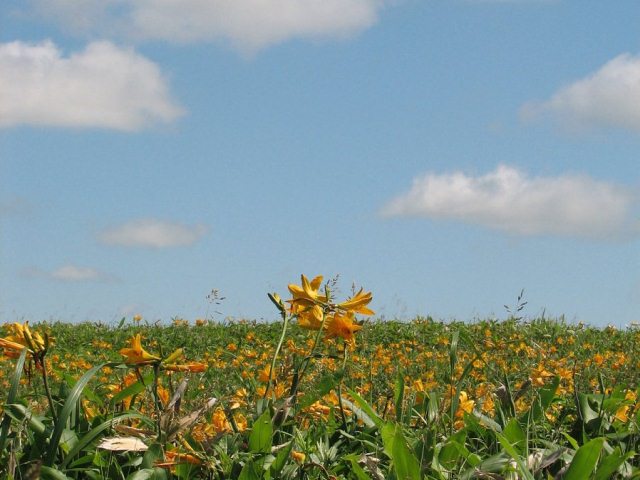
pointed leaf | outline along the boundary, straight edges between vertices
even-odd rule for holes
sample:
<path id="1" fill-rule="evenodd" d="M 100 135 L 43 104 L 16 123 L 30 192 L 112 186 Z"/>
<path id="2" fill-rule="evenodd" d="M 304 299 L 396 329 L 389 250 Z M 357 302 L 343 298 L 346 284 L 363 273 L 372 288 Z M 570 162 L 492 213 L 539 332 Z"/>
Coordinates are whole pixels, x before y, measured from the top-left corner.
<path id="1" fill-rule="evenodd" d="M 272 445 L 272 441 L 273 429 L 270 416 L 269 411 L 265 410 L 259 418 L 254 422 L 248 443 L 250 451 L 254 453 L 269 453 Z"/>
<path id="2" fill-rule="evenodd" d="M 563 480 L 583 480 L 589 478 L 591 474 L 594 470 L 604 443 L 604 438 L 595 438 L 581 446 L 576 452 Z"/>

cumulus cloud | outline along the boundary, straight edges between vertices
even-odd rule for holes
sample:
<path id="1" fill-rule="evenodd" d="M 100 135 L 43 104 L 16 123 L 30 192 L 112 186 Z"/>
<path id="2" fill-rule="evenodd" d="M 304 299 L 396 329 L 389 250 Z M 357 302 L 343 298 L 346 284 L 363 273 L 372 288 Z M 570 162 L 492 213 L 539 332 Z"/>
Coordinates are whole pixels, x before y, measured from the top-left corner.
<path id="1" fill-rule="evenodd" d="M 135 38 L 176 42 L 187 42 L 225 40 L 242 49 L 252 51 L 294 38 L 319 38 L 347 36 L 362 30 L 374 24 L 385 0 L 150 0 L 88 0 L 80 2 L 73 0 L 35 0 L 36 9 L 48 19 L 57 19 L 59 23 L 77 30 L 106 32 Z"/>
<path id="2" fill-rule="evenodd" d="M 52 271 L 47 271 L 36 267 L 26 269 L 22 272 L 23 276 L 45 278 L 51 280 L 62 282 L 107 282 L 114 281 L 116 278 L 111 275 L 94 268 L 74 265 L 72 264 L 66 264 Z"/>
<path id="3" fill-rule="evenodd" d="M 574 129 L 587 129 L 597 127 L 619 127 L 638 132 L 640 131 L 640 56 L 624 54 L 615 58 L 590 75 L 562 88 L 547 101 L 526 103 L 521 110 L 521 117 L 526 120 L 545 116 L 549 116 Z"/>
<path id="4" fill-rule="evenodd" d="M 459 172 L 448 174 L 429 174 L 416 179 L 408 192 L 390 201 L 381 211 L 384 216 L 417 216 L 435 219 L 450 219 L 483 226 L 519 235 L 549 235 L 572 236 L 609 239 L 638 235 L 640 231 L 637 216 L 637 194 L 618 185 L 595 180 L 586 176 L 570 175 L 555 177 L 530 177 L 518 170 L 508 166 L 499 166 L 496 170 L 488 174 L 475 177 Z"/>
<path id="5" fill-rule="evenodd" d="M 0 128 L 21 125 L 41 125 L 67 127 L 93 127 L 132 131 L 160 122 L 171 122 L 184 112 L 170 97 L 167 84 L 158 66 L 133 50 L 119 47 L 107 41 L 92 42 L 82 51 L 65 56 L 51 40 L 33 44 L 16 41 L 0 44 Z"/>
<path id="6" fill-rule="evenodd" d="M 100 241 L 108 245 L 113 245 L 129 247 L 141 247 L 162 248 L 192 245 L 201 239 L 208 231 L 205 225 L 186 225 L 179 223 L 162 221 L 155 219 L 138 219 L 116 226 L 108 228 L 101 232 L 98 237 Z"/>

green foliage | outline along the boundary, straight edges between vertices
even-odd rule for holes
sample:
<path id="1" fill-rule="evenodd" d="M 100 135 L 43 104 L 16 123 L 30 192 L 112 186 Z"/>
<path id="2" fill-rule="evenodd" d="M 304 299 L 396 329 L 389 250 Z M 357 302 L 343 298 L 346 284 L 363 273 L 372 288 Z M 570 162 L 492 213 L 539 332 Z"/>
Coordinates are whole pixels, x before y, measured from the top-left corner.
<path id="1" fill-rule="evenodd" d="M 499 478 L 541 480 L 550 478 L 607 480 L 639 477 L 640 405 L 638 399 L 638 350 L 640 331 L 593 328 L 545 319 L 526 321 L 512 315 L 507 321 L 445 322 L 419 318 L 412 322 L 372 321 L 364 324 L 353 345 L 339 340 L 324 341 L 291 323 L 283 330 L 283 323 L 229 322 L 196 326 L 121 323 L 117 325 L 48 323 L 32 326 L 56 339 L 46 354 L 49 378 L 26 352 L 1 360 L 0 478 L 91 479 L 310 479 L 397 480 Z M 124 366 L 119 352 L 139 332 L 147 349 L 162 359 L 181 347 L 188 358 L 208 364 L 208 371 L 166 371 L 161 363 Z M 270 372 L 268 382 L 260 377 L 261 372 Z"/>

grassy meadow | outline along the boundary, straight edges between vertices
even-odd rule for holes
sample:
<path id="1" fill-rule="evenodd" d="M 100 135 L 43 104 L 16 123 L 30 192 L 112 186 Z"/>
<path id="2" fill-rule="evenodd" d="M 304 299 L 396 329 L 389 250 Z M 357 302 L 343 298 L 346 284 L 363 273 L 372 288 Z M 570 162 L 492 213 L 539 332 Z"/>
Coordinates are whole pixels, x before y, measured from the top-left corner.
<path id="1" fill-rule="evenodd" d="M 640 330 L 633 327 L 623 330 L 568 324 L 561 320 L 510 318 L 502 321 L 444 322 L 422 317 L 406 322 L 376 320 L 368 306 L 372 295 L 361 290 L 339 304 L 320 276 L 310 281 L 303 276 L 301 285 L 289 285 L 290 300 L 270 295 L 282 321 L 266 323 L 174 319 L 170 325 L 153 324 L 141 317 L 125 318 L 117 325 L 82 323 L 6 324 L 0 327 L 0 385 L 0 478 L 23 479 L 160 479 L 179 478 L 238 479 L 555 479 L 578 480 L 640 477 L 638 383 Z"/>

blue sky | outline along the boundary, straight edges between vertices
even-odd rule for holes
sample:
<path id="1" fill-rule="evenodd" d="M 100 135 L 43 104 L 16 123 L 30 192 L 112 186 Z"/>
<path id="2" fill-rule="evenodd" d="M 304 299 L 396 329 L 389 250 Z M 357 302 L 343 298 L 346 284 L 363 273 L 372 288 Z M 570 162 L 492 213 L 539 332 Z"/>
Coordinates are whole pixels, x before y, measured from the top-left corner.
<path id="1" fill-rule="evenodd" d="M 640 319 L 640 35 L 637 28 L 640 6 L 637 1 L 498 0 L 193 0 L 183 1 L 151 0 L 34 0 L 4 2 L 0 13 L 0 320 L 113 320 L 139 313 L 148 319 L 241 317 L 276 319 L 267 291 L 286 293 L 286 284 L 299 281 L 299 274 L 340 276 L 341 294 L 348 295 L 352 282 L 374 292 L 373 309 L 387 318 L 421 315 L 463 320 L 506 315 L 505 308 L 525 288 L 526 315 L 566 316 L 567 320 L 623 326 Z M 205 297 L 214 288 L 226 299 L 216 306 Z"/>

